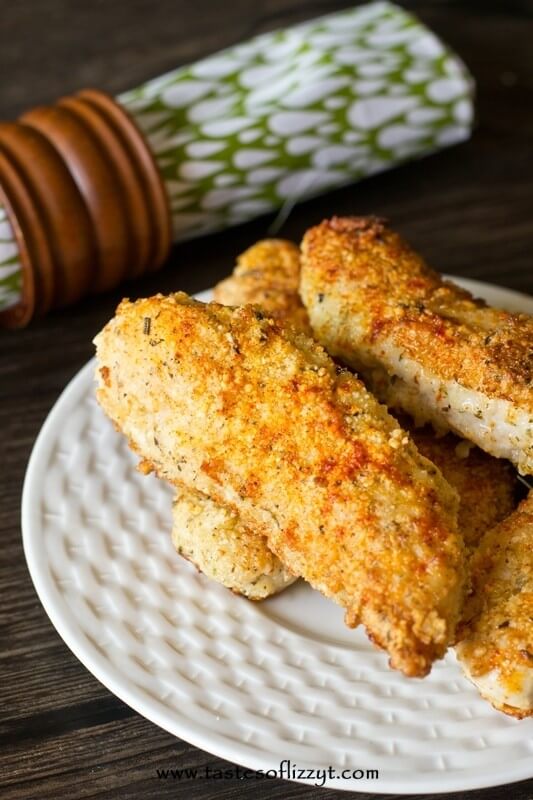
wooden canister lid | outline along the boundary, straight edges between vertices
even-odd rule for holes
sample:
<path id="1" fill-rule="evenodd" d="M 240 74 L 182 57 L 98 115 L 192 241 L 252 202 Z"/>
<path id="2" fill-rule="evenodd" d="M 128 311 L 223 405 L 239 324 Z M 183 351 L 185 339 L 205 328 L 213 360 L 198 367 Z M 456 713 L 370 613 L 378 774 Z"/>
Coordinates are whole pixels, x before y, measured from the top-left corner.
<path id="1" fill-rule="evenodd" d="M 42 314 L 52 308 L 71 304 L 86 294 L 110 289 L 125 279 L 135 277 L 160 266 L 168 255 L 171 243 L 171 225 L 168 199 L 162 179 L 146 140 L 129 115 L 111 97 L 97 90 L 85 90 L 47 107 L 38 107 L 23 115 L 16 123 L 0 123 L 0 199 L 5 207 L 18 244 L 23 273 L 22 302 L 0 314 L 0 326 L 22 327 L 36 314 Z"/>

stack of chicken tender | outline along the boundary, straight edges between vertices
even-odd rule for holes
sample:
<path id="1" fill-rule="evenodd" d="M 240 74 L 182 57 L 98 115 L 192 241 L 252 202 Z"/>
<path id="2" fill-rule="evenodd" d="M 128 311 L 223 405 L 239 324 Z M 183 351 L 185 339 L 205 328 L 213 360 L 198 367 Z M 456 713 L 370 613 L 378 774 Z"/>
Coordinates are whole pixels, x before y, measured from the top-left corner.
<path id="1" fill-rule="evenodd" d="M 234 274 L 215 288 L 215 304 L 201 304 L 182 293 L 123 303 L 96 339 L 98 400 L 141 458 L 141 470 L 154 472 L 175 486 L 173 541 L 177 551 L 210 577 L 255 601 L 284 590 L 299 577 L 342 606 L 348 626 L 363 624 L 371 640 L 389 653 L 391 667 L 421 678 L 452 644 L 465 672 L 494 707 L 519 718 L 533 714 L 533 588 L 532 573 L 533 495 L 516 507 L 515 465 L 524 475 L 533 473 L 533 392 L 531 382 L 532 318 L 492 309 L 435 273 L 381 220 L 374 218 L 332 218 L 306 232 L 301 247 L 279 239 L 256 243 L 238 259 Z"/>

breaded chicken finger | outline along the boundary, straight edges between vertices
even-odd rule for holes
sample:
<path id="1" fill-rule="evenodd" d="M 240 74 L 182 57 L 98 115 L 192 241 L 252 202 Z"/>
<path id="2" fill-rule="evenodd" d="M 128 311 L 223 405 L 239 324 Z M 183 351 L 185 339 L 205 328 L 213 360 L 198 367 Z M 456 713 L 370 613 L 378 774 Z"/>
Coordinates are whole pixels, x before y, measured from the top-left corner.
<path id="1" fill-rule="evenodd" d="M 315 336 L 331 354 L 360 372 L 376 395 L 390 407 L 402 409 L 421 422 L 431 422 L 439 429 L 455 431 L 494 456 L 510 459 L 524 473 L 533 474 L 533 318 L 493 309 L 428 268 L 421 258 L 396 234 L 377 218 L 333 218 L 307 231 L 302 242 L 301 296 L 307 309 Z"/>
<path id="2" fill-rule="evenodd" d="M 462 600 L 464 547 L 456 528 L 457 496 L 435 467 L 420 455 L 406 433 L 352 374 L 338 368 L 317 344 L 290 328 L 281 328 L 253 307 L 233 308 L 195 302 L 183 294 L 121 303 L 116 315 L 96 338 L 100 404 L 133 446 L 164 479 L 199 491 L 239 513 L 242 520 L 267 538 L 269 547 L 288 568 L 344 607 L 348 625 L 363 623 L 372 639 L 389 653 L 392 666 L 411 676 L 423 676 L 452 640 Z"/>
<path id="3" fill-rule="evenodd" d="M 456 647 L 457 656 L 465 672 L 478 688 L 482 696 L 498 709 L 519 718 L 533 715 L 533 490 L 513 514 L 508 517 L 485 536 L 471 561 L 472 587 L 465 609 L 459 635 L 460 642 Z"/>

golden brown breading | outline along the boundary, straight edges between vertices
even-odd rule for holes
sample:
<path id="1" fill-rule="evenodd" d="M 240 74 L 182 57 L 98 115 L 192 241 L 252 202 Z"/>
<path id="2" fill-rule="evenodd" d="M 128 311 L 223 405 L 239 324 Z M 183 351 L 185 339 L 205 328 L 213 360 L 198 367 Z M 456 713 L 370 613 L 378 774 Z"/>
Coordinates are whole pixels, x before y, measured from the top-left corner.
<path id="1" fill-rule="evenodd" d="M 410 432 L 419 451 L 439 468 L 446 479 L 459 493 L 459 530 L 468 546 L 474 548 L 485 533 L 512 512 L 516 505 L 515 498 L 516 479 L 510 463 L 492 457 L 475 446 L 470 446 L 452 434 L 438 437 L 428 425 L 418 429 L 404 416 L 398 419 L 402 427 Z M 300 274 L 299 249 L 292 243 L 284 240 L 272 239 L 258 242 L 240 256 L 233 275 L 215 287 L 215 301 L 230 305 L 258 304 L 272 317 L 281 321 L 287 320 L 305 333 L 310 329 L 307 313 L 298 294 Z"/>
<path id="2" fill-rule="evenodd" d="M 295 580 L 268 547 L 266 539 L 244 524 L 235 512 L 221 506 L 206 496 L 192 490 L 179 489 L 174 500 L 172 541 L 177 550 L 207 575 L 233 591 L 255 600 L 263 599 L 284 589 Z M 215 287 L 214 296 L 217 301 L 229 305 L 259 304 L 271 318 L 283 320 L 306 332 L 310 331 L 308 317 L 298 294 L 299 278 L 299 249 L 295 244 L 278 238 L 258 242 L 238 257 L 233 274 Z"/>
<path id="3" fill-rule="evenodd" d="M 260 600 L 279 592 L 296 580 L 269 549 L 264 537 L 255 533 L 253 529 L 244 525 L 236 513 L 218 504 L 200 492 L 178 487 L 173 505 L 173 520 L 172 541 L 178 553 L 194 564 L 201 572 L 235 592 L 254 600 Z"/>
<path id="4" fill-rule="evenodd" d="M 334 355 L 364 374 L 366 381 L 389 407 L 399 407 L 421 421 L 427 421 L 468 438 L 493 455 L 510 459 L 524 472 L 533 472 L 533 318 L 494 309 L 430 270 L 421 258 L 396 234 L 377 218 L 332 218 L 307 231 L 302 244 L 301 294 L 309 314 L 315 337 Z"/>
<path id="5" fill-rule="evenodd" d="M 348 625 L 363 623 L 372 639 L 390 653 L 391 665 L 414 677 L 427 674 L 434 659 L 442 656 L 452 639 L 462 600 L 464 548 L 456 528 L 457 496 L 433 465 L 421 456 L 397 423 L 352 374 L 338 368 L 315 342 L 291 328 L 282 328 L 251 306 L 233 309 L 215 304 L 202 305 L 182 294 L 121 303 L 114 318 L 96 338 L 98 399 L 115 424 L 125 433 L 134 449 L 150 462 L 163 479 L 198 490 L 238 512 L 245 523 L 267 537 L 269 546 L 288 568 L 344 607 Z"/>
<path id="6" fill-rule="evenodd" d="M 488 455 L 475 446 L 468 443 L 451 434 L 437 437 L 431 427 L 416 428 L 409 425 L 401 417 L 400 422 L 410 433 L 419 451 L 439 468 L 446 480 L 457 490 L 460 499 L 458 521 L 458 528 L 468 548 L 476 548 L 482 537 L 498 523 L 511 514 L 517 504 L 516 495 L 517 483 L 514 471 L 509 462 Z"/>
<path id="7" fill-rule="evenodd" d="M 519 718 L 533 715 L 533 490 L 515 512 L 486 535 L 471 560 L 472 583 L 471 594 L 465 605 L 464 619 L 459 632 L 460 643 L 456 647 L 457 655 L 466 673 L 477 686 L 482 696 L 498 709 Z"/>
<path id="8" fill-rule="evenodd" d="M 216 302 L 231 306 L 251 304 L 260 306 L 271 318 L 291 323 L 298 329 L 310 335 L 311 331 L 307 313 L 298 294 L 299 280 L 299 249 L 294 243 L 279 239 L 266 239 L 255 244 L 238 257 L 236 266 L 231 276 L 218 284 L 214 291 L 214 298 Z"/>

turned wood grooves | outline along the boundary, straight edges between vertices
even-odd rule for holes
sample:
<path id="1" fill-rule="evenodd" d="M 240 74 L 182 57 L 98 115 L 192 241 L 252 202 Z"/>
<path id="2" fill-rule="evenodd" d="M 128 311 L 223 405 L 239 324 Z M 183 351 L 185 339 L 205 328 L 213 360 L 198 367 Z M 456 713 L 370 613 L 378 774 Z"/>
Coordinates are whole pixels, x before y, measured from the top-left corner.
<path id="1" fill-rule="evenodd" d="M 34 315 L 40 315 L 55 307 L 69 305 L 87 294 L 105 291 L 125 280 L 159 267 L 165 260 L 171 246 L 171 229 L 169 205 L 163 182 L 147 143 L 132 119 L 111 97 L 100 91 L 89 89 L 59 100 L 52 106 L 34 108 L 15 122 L 0 123 L 0 200 L 4 203 L 18 243 L 23 273 L 22 300 L 18 305 L 0 313 L 0 326 L 19 327 L 26 325 Z"/>

